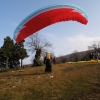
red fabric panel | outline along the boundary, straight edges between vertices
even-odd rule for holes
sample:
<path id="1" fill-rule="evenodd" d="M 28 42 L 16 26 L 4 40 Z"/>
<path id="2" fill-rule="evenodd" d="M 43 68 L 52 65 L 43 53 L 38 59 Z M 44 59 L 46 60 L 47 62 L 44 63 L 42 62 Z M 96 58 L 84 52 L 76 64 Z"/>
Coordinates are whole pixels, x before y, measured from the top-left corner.
<path id="1" fill-rule="evenodd" d="M 60 9 L 55 9 L 44 12 L 34 17 L 24 24 L 23 26 L 26 26 L 21 30 L 20 31 L 16 39 L 16 42 L 19 42 L 23 40 L 29 36 L 33 34 L 41 29 L 42 29 L 47 26 L 53 24 L 57 22 L 66 21 L 72 20 L 75 21 L 79 22 L 83 24 L 87 24 L 88 21 L 87 20 L 82 14 L 83 13 L 78 12 L 71 8 L 58 8 Z"/>

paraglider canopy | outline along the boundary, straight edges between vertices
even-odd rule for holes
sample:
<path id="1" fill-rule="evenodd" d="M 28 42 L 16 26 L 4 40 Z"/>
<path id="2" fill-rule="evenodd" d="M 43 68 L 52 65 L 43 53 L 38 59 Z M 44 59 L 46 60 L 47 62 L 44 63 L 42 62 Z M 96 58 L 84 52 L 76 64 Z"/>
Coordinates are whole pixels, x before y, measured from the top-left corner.
<path id="1" fill-rule="evenodd" d="M 20 42 L 29 36 L 42 29 L 49 25 L 53 24 L 57 22 L 67 21 L 71 20 L 79 22 L 83 24 L 87 24 L 88 20 L 86 13 L 78 7 L 74 5 L 66 4 L 60 4 L 56 5 L 53 5 L 45 7 L 35 11 L 35 12 L 32 13 L 28 16 L 19 24 L 15 30 L 14 34 L 14 38 L 17 43 Z"/>

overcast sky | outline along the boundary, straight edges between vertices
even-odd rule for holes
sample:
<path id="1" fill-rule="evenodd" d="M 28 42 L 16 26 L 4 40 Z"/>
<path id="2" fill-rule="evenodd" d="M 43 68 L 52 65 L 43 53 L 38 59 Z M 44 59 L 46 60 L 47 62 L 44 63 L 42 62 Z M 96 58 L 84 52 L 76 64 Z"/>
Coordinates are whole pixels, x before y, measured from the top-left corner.
<path id="1" fill-rule="evenodd" d="M 1 33 L 0 40 L 0 46 L 4 45 L 3 44 L 4 38 L 6 38 L 6 36 L 10 36 L 13 40 L 14 29 L 15 30 L 17 26 L 23 19 L 36 10 L 43 7 L 54 4 L 73 4 L 80 7 L 82 9 L 87 13 L 88 17 L 88 24 L 86 25 L 84 25 L 75 21 L 71 21 L 61 22 L 51 25 L 39 31 L 39 33 L 43 35 L 46 39 L 52 43 L 54 48 L 53 50 L 55 54 L 55 56 L 64 55 L 69 54 L 76 50 L 78 51 L 82 51 L 87 50 L 89 45 L 94 41 L 99 41 L 100 39 L 100 0 L 94 1 L 96 0 L 0 0 L 0 35 Z M 31 57 L 28 58 L 24 60 L 24 64 L 30 63 L 30 61 Z"/>

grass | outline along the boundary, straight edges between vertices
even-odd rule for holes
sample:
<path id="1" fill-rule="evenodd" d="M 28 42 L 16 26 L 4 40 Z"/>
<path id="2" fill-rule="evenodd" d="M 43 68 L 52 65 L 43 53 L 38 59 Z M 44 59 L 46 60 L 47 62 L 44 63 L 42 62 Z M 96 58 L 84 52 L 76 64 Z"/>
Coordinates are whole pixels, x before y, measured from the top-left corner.
<path id="1" fill-rule="evenodd" d="M 0 100 L 100 100 L 100 63 L 74 63 L 72 64 L 59 64 L 53 65 L 53 72 L 50 74 L 45 74 L 44 72 L 45 66 L 32 68 L 34 67 L 20 69 L 25 71 L 20 72 L 19 70 L 17 70 L 9 71 L 0 73 Z M 51 77 L 52 75 L 53 77 L 53 78 Z"/>

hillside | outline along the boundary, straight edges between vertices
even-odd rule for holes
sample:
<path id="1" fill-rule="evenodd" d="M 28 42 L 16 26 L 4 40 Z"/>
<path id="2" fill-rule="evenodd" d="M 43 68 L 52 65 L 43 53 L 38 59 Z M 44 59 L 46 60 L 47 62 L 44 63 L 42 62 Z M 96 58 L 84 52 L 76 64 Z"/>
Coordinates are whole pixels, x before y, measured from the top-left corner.
<path id="1" fill-rule="evenodd" d="M 63 56 L 57 57 L 57 63 L 61 63 L 62 61 L 62 63 L 67 62 L 71 62 L 69 61 L 75 62 L 80 61 L 89 60 L 93 58 L 92 56 L 91 58 L 91 54 L 92 50 L 86 50 L 88 51 L 75 52 L 74 52 L 70 54 L 65 55 Z"/>
<path id="2" fill-rule="evenodd" d="M 63 63 L 65 64 L 59 64 L 53 65 L 53 72 L 48 74 L 45 74 L 44 72 L 45 66 L 37 67 L 32 67 L 16 70 L 11 70 L 7 72 L 1 72 L 0 75 L 0 100 L 100 100 L 100 63 L 77 63 L 69 64 Z"/>

